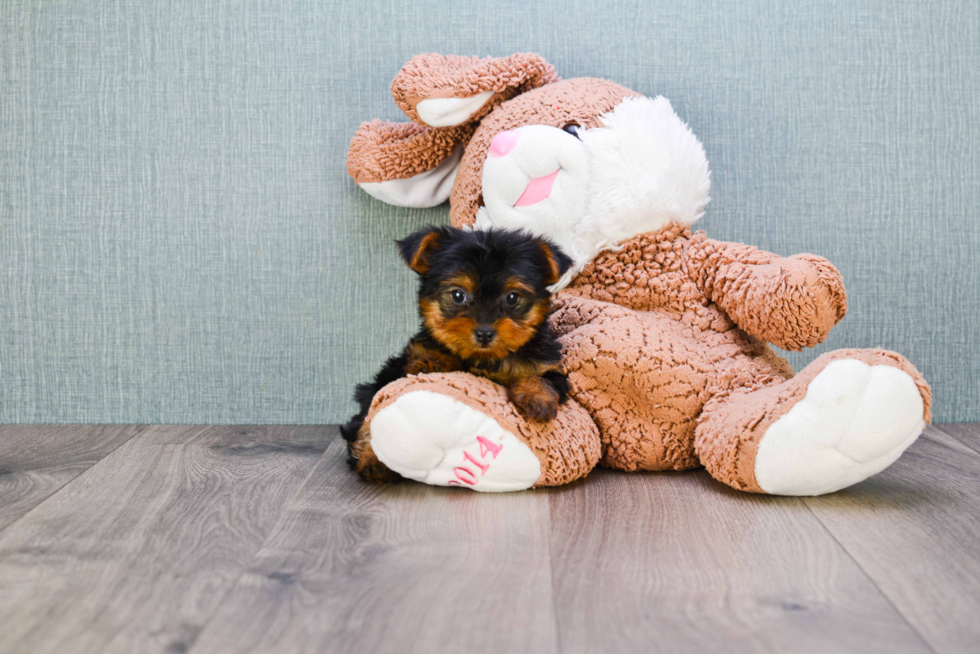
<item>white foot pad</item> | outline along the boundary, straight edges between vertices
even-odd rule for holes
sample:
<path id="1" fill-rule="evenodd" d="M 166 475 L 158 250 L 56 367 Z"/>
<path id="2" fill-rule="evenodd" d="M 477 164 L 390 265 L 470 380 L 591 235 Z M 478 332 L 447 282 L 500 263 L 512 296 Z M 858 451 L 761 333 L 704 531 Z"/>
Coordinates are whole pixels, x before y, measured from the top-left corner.
<path id="1" fill-rule="evenodd" d="M 883 365 L 871 366 L 855 359 L 832 361 L 808 385 L 806 396 L 767 429 L 759 444 L 755 465 L 756 480 L 760 488 L 768 494 L 810 496 L 833 492 L 857 483 L 884 469 L 896 460 L 924 429 L 922 398 L 912 377 L 897 368 Z"/>
<path id="2" fill-rule="evenodd" d="M 540 462 L 529 447 L 487 415 L 447 396 L 429 391 L 414 391 L 404 395 L 377 413 L 371 421 L 371 445 L 380 461 L 402 476 L 432 485 L 461 487 L 486 492 L 518 491 L 530 488 L 541 476 Z"/>

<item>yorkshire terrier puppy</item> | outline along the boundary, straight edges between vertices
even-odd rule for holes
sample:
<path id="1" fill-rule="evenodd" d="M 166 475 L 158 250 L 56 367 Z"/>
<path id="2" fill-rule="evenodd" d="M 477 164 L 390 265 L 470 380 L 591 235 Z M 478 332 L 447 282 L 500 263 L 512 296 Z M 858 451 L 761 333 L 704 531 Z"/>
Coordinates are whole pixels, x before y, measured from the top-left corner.
<path id="1" fill-rule="evenodd" d="M 463 371 L 485 377 L 507 387 L 509 398 L 528 419 L 543 421 L 552 420 L 567 396 L 568 382 L 560 370 L 561 347 L 547 321 L 551 295 L 547 287 L 557 282 L 570 266 L 572 260 L 550 241 L 513 230 L 470 231 L 447 227 L 427 227 L 396 243 L 401 255 L 410 268 L 420 276 L 418 299 L 421 328 L 399 355 L 389 358 L 372 382 L 358 385 L 354 397 L 361 411 L 340 429 L 348 444 L 349 462 L 361 477 L 369 481 L 393 481 L 400 477 L 381 463 L 371 448 L 369 426 L 364 421 L 376 393 L 384 386 L 401 377 L 422 373 Z"/>

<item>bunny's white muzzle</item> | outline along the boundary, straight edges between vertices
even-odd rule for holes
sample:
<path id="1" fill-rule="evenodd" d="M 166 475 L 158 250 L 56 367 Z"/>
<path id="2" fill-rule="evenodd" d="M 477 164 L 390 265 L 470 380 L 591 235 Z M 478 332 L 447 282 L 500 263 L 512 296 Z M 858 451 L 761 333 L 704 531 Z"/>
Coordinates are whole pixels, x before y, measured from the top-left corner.
<path id="1" fill-rule="evenodd" d="M 574 259 L 575 266 L 558 286 L 562 286 L 602 249 L 609 248 L 637 234 L 654 231 L 670 221 L 690 224 L 700 218 L 709 199 L 710 175 L 704 151 L 699 141 L 675 113 L 665 97 L 625 99 L 615 110 L 600 117 L 603 127 L 573 133 L 554 127 L 533 124 L 498 134 L 491 142 L 482 177 L 484 207 L 479 210 L 475 227 L 480 229 L 492 226 L 525 230 L 552 240 Z"/>

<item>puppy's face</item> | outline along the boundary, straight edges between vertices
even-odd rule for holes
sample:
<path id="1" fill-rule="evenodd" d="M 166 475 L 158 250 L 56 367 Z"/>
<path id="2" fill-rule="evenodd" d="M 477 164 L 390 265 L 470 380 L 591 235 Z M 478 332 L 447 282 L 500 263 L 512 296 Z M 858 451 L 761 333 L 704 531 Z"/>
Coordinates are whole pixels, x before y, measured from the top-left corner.
<path id="1" fill-rule="evenodd" d="M 466 359 L 499 360 L 516 351 L 533 337 L 548 314 L 550 294 L 546 287 L 556 282 L 571 264 L 571 260 L 549 241 L 508 230 L 471 231 L 445 227 L 424 229 L 399 242 L 400 253 L 412 269 L 420 274 L 419 307 L 425 325 L 434 338 L 456 355 Z"/>

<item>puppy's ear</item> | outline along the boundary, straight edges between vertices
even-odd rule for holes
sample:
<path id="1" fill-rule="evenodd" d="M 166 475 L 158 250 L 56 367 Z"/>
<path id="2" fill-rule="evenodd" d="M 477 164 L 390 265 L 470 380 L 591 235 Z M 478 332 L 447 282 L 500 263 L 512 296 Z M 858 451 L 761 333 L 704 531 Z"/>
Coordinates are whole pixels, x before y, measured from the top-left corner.
<path id="1" fill-rule="evenodd" d="M 546 274 L 546 284 L 552 285 L 558 282 L 561 278 L 569 269 L 573 263 L 571 258 L 567 255 L 556 245 L 544 239 L 539 239 L 538 243 L 543 256 L 543 261 Z"/>
<path id="2" fill-rule="evenodd" d="M 431 226 L 422 229 L 397 242 L 397 246 L 400 254 L 410 269 L 421 275 L 425 274 L 429 268 L 432 254 L 438 250 L 440 246 L 439 242 L 446 230 Z"/>

